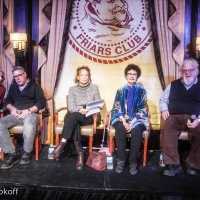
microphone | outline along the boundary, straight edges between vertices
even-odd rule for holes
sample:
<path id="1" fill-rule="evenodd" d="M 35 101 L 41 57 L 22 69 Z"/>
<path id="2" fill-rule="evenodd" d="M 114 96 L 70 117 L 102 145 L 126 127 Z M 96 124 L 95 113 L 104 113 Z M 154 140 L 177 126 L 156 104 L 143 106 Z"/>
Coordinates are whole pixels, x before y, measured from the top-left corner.
<path id="1" fill-rule="evenodd" d="M 126 121 L 127 124 L 129 121 L 129 117 L 126 113 L 124 117 Z"/>
<path id="2" fill-rule="evenodd" d="M 192 124 L 196 118 L 196 115 L 191 115 L 191 119 L 190 120 Z"/>

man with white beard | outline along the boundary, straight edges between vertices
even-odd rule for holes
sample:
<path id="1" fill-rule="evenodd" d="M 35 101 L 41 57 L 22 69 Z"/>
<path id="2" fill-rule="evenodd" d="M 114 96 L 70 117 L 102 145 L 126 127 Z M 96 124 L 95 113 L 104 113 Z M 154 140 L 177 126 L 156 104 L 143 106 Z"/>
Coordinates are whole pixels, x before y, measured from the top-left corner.
<path id="1" fill-rule="evenodd" d="M 200 81 L 197 77 L 199 73 L 198 65 L 197 61 L 192 58 L 189 58 L 183 62 L 181 69 L 182 78 L 171 82 L 166 88 L 162 94 L 160 98 L 160 109 L 162 117 L 165 122 L 163 126 L 163 130 L 161 134 L 160 141 L 164 164 L 168 167 L 163 171 L 163 175 L 170 176 L 174 176 L 178 173 L 182 172 L 182 168 L 180 164 L 180 160 L 178 152 L 178 138 L 182 130 L 188 131 L 190 145 L 191 143 L 190 153 L 186 160 L 187 166 L 186 173 L 192 175 L 196 175 L 200 169 Z M 196 119 L 190 122 L 191 115 L 195 115 Z"/>

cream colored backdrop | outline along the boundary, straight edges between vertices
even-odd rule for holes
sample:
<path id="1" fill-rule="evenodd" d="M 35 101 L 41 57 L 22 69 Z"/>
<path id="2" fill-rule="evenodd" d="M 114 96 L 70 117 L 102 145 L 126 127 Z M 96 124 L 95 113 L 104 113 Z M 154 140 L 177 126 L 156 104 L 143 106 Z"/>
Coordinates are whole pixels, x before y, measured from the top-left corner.
<path id="1" fill-rule="evenodd" d="M 124 77 L 124 68 L 131 63 L 138 65 L 142 71 L 142 75 L 138 81 L 147 91 L 149 109 L 152 115 L 151 123 L 154 125 L 153 129 L 158 129 L 160 117 L 158 105 L 159 103 L 159 97 L 162 91 L 157 72 L 154 56 L 153 45 L 151 35 L 151 30 L 149 18 L 149 12 L 148 7 L 145 1 L 128 0 L 126 1 L 119 1 L 113 5 L 105 5 L 105 2 L 95 4 L 95 10 L 89 10 L 94 4 L 82 1 L 82 5 L 77 5 L 72 16 L 70 27 L 69 42 L 67 45 L 65 59 L 60 79 L 59 85 L 54 96 L 55 104 L 55 109 L 66 106 L 66 102 L 65 98 L 68 92 L 70 86 L 74 85 L 74 80 L 76 69 L 79 66 L 86 65 L 90 67 L 92 76 L 92 81 L 99 86 L 101 97 L 106 103 L 106 109 L 108 110 L 112 109 L 113 101 L 115 97 L 116 90 L 127 83 Z M 101 52 L 97 52 L 95 48 L 106 49 L 104 46 L 108 47 L 107 56 Z M 122 13 L 128 13 L 124 19 L 121 14 L 116 14 L 119 9 L 124 9 Z M 135 5 L 137 8 L 133 15 L 129 10 Z M 114 15 L 118 18 L 118 22 L 112 20 Z M 98 15 L 94 16 L 94 12 L 98 10 Z M 117 50 L 124 50 L 123 55 Z M 112 6 L 112 13 L 108 13 Z M 126 41 L 130 41 L 129 46 L 127 45 Z M 131 47 L 130 43 L 136 42 Z M 103 5 L 104 11 L 100 10 Z M 115 48 L 111 49 L 113 45 Z"/>
<path id="2" fill-rule="evenodd" d="M 148 97 L 148 101 L 149 109 L 152 115 L 151 123 L 154 125 L 154 129 L 158 128 L 160 118 L 158 105 L 159 101 L 159 97 L 162 91 L 160 83 L 158 78 L 156 66 L 154 56 L 152 42 L 145 51 L 140 54 L 135 58 L 123 63 L 105 65 L 93 62 L 79 55 L 72 47 L 68 45 L 67 52 L 65 59 L 64 66 L 60 79 L 59 86 L 56 92 L 55 97 L 55 110 L 63 106 L 66 106 L 66 95 L 68 94 L 68 90 L 70 86 L 74 85 L 74 81 L 75 73 L 77 66 L 82 66 L 83 64 L 89 66 L 91 70 L 93 83 L 98 84 L 100 90 L 101 98 L 105 100 L 107 110 L 111 109 L 112 105 L 115 95 L 117 89 L 127 83 L 124 77 L 124 69 L 128 64 L 132 63 L 136 64 L 140 66 L 142 71 L 142 76 L 138 80 L 139 83 L 142 84 L 147 91 Z"/>

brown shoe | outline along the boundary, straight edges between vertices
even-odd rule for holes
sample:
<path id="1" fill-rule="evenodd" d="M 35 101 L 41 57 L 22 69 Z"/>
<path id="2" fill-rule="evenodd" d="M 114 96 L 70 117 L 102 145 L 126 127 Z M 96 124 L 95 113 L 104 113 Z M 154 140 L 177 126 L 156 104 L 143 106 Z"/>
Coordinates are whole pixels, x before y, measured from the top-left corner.
<path id="1" fill-rule="evenodd" d="M 84 162 L 83 164 L 84 160 L 84 151 L 79 151 L 81 152 L 78 152 L 76 165 L 76 169 L 78 170 L 82 170 L 83 168 Z"/>
<path id="2" fill-rule="evenodd" d="M 53 152 L 49 155 L 55 158 L 58 158 L 62 152 L 66 144 L 66 142 L 62 142 L 60 141 L 59 145 L 53 150 L 55 151 L 51 151 Z"/>

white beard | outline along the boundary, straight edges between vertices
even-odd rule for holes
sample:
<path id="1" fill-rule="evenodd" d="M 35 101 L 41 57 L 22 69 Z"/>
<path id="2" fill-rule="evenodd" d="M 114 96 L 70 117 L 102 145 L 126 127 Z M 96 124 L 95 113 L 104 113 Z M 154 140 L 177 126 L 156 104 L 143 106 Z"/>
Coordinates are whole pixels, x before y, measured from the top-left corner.
<path id="1" fill-rule="evenodd" d="M 189 87 L 194 84 L 194 83 L 196 79 L 197 78 L 192 78 L 192 76 L 190 80 L 189 78 L 189 80 L 183 77 L 182 80 L 183 84 L 188 87 Z"/>

